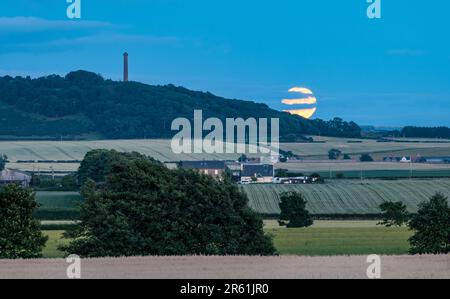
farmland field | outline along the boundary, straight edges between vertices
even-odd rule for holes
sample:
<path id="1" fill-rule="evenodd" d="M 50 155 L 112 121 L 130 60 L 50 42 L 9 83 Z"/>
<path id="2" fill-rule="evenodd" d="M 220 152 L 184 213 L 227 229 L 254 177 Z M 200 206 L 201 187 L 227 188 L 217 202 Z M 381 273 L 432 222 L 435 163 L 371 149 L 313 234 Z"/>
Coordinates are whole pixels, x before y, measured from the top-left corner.
<path id="1" fill-rule="evenodd" d="M 409 248 L 408 239 L 412 234 L 407 228 L 388 228 L 377 226 L 375 221 L 316 221 L 312 227 L 301 229 L 288 229 L 284 227 L 279 227 L 276 221 L 265 221 L 265 231 L 273 236 L 275 246 L 278 252 L 283 255 L 299 255 L 316 256 L 337 255 L 370 254 L 406 254 Z M 67 240 L 61 239 L 63 231 L 44 231 L 45 235 L 49 236 L 49 240 L 43 253 L 45 258 L 63 257 L 63 253 L 56 248 L 61 245 L 67 244 Z"/>
<path id="2" fill-rule="evenodd" d="M 316 221 L 312 227 L 306 228 L 288 228 L 276 226 L 276 221 L 266 223 L 266 231 L 273 236 L 275 246 L 280 254 L 287 255 L 323 256 L 340 255 L 352 255 L 375 254 L 393 255 L 394 254 L 407 254 L 409 249 L 408 239 L 412 236 L 412 232 L 405 227 L 399 228 L 389 228 L 376 226 L 376 222 L 370 221 Z"/>
<path id="3" fill-rule="evenodd" d="M 336 161 L 306 161 L 289 161 L 286 163 L 280 163 L 276 164 L 276 168 L 281 169 L 285 169 L 292 173 L 299 173 L 308 174 L 317 173 L 326 178 L 335 178 L 337 174 L 343 174 L 345 178 L 377 178 L 408 178 L 413 177 L 417 178 L 436 177 L 450 177 L 450 164 L 403 163 L 389 162 L 378 162 L 364 163 L 353 161 L 346 161 L 342 160 Z"/>
<path id="4" fill-rule="evenodd" d="M 362 182 L 358 180 L 337 180 L 329 181 L 325 184 L 289 185 L 263 184 L 244 185 L 243 187 L 249 198 L 249 204 L 256 211 L 263 214 L 279 214 L 279 194 L 288 191 L 295 191 L 303 193 L 308 201 L 307 207 L 310 212 L 317 215 L 330 214 L 344 214 L 355 215 L 376 214 L 380 213 L 378 206 L 384 201 L 401 201 L 406 204 L 410 212 L 416 212 L 418 203 L 426 200 L 436 192 L 441 192 L 450 197 L 450 179 L 421 180 L 415 179 L 413 180 L 394 180 L 390 181 L 376 180 L 367 180 Z"/>
<path id="5" fill-rule="evenodd" d="M 75 192 L 44 191 L 37 191 L 36 194 L 36 199 L 40 206 L 36 214 L 36 217 L 41 220 L 70 220 L 76 218 L 78 214 L 78 206 L 81 202 L 81 197 L 79 193 Z"/>
<path id="6" fill-rule="evenodd" d="M 362 256 L 334 256 L 328 257 L 278 256 L 265 257 L 257 256 L 164 256 L 116 258 L 96 258 L 82 260 L 82 279 L 89 279 L 220 279 L 353 279 L 367 279 L 367 255 Z M 450 279 L 450 255 L 434 255 L 412 256 L 403 255 L 401 256 L 380 256 L 382 263 L 382 279 Z M 65 259 L 36 259 L 32 260 L 0 260 L 0 279 L 67 279 L 67 263 Z"/>
<path id="7" fill-rule="evenodd" d="M 7 155 L 11 163 L 7 164 L 9 168 L 29 171 L 54 172 L 71 172 L 76 171 L 79 165 L 75 163 L 67 163 L 67 161 L 80 161 L 88 151 L 95 149 L 113 149 L 124 152 L 136 151 L 164 162 L 186 160 L 235 160 L 240 156 L 236 154 L 174 154 L 171 149 L 171 140 L 100 140 L 98 141 L 0 141 L 0 153 Z M 373 140 L 337 138 L 314 137 L 314 139 L 322 142 L 310 143 L 284 143 L 280 145 L 281 149 L 300 155 L 302 159 L 311 160 L 328 160 L 328 151 L 333 148 L 339 149 L 344 153 L 349 154 L 354 159 L 358 159 L 361 153 L 370 153 L 377 161 L 381 161 L 383 157 L 390 156 L 397 157 L 414 155 L 429 156 L 450 156 L 450 142 L 377 142 Z M 370 166 L 380 170 L 402 170 L 405 166 L 400 163 L 390 163 L 393 165 L 381 164 L 374 164 Z M 416 168 L 424 168 L 428 171 L 435 170 L 440 171 L 450 171 L 450 165 L 436 165 L 417 165 Z M 322 168 L 323 164 L 309 163 L 312 165 L 290 165 L 294 168 L 299 169 L 304 166 L 315 168 Z M 360 163 L 346 164 L 346 171 L 360 170 Z M 278 168 L 286 168 L 281 163 Z M 259 156 L 251 154 L 247 156 Z M 446 172 L 444 176 L 450 175 Z"/>
<path id="8" fill-rule="evenodd" d="M 376 160 L 380 161 L 385 157 L 398 157 L 414 155 L 431 156 L 450 156 L 450 142 L 408 142 L 377 142 L 376 140 L 358 139 L 335 138 L 319 137 L 312 137 L 317 141 L 322 141 L 315 143 L 282 143 L 281 148 L 286 151 L 290 151 L 301 156 L 302 158 L 311 159 L 328 159 L 328 151 L 331 149 L 340 149 L 343 153 L 351 155 L 354 158 L 358 158 L 360 154 L 368 153 L 372 155 Z"/>

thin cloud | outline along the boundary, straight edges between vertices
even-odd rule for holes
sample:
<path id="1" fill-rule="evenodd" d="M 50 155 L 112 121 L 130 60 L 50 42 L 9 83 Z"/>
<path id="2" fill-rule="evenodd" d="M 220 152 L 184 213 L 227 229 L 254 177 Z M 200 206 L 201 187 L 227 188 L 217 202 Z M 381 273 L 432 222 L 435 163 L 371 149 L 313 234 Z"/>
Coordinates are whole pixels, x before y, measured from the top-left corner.
<path id="1" fill-rule="evenodd" d="M 138 35 L 116 34 L 99 34 L 97 35 L 92 35 L 74 38 L 69 38 L 59 39 L 53 40 L 39 44 L 43 46 L 75 46 L 79 45 L 102 44 L 121 43 L 126 42 L 131 43 L 136 42 L 140 43 L 159 44 L 177 44 L 180 40 L 175 37 L 163 37 L 144 35 Z M 27 44 L 27 46 L 32 46 L 37 44 Z"/>
<path id="2" fill-rule="evenodd" d="M 395 56 L 421 56 L 425 55 L 425 51 L 421 50 L 413 49 L 394 49 L 388 51 L 388 55 Z"/>
<path id="3" fill-rule="evenodd" d="M 0 17 L 0 32 L 15 33 L 28 33 L 32 32 L 55 31 L 62 31 L 86 29 L 100 29 L 111 28 L 116 26 L 111 23 L 98 21 L 93 21 L 79 20 L 75 21 L 65 20 L 51 20 L 34 17 L 26 17 L 20 16 L 18 17 Z"/>

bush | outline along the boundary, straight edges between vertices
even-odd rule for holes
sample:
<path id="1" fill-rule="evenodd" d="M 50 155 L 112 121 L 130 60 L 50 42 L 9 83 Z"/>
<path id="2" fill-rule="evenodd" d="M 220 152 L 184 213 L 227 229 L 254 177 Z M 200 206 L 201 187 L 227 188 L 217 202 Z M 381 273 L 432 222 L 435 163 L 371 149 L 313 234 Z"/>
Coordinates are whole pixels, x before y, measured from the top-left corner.
<path id="1" fill-rule="evenodd" d="M 285 226 L 289 228 L 307 227 L 313 224 L 312 218 L 306 208 L 307 202 L 302 194 L 297 192 L 285 192 L 280 195 L 280 207 L 281 211 L 279 223 L 281 226 Z"/>
<path id="2" fill-rule="evenodd" d="M 337 173 L 335 177 L 337 178 L 335 179 L 345 179 L 345 177 L 344 173 Z"/>
<path id="3" fill-rule="evenodd" d="M 106 176 L 106 182 L 99 187 L 94 181 L 88 180 L 82 188 L 82 194 L 85 200 L 80 212 L 80 222 L 64 235 L 73 239 L 69 245 L 62 248 L 65 252 L 86 257 L 152 255 L 188 255 L 197 254 L 238 255 L 273 255 L 275 251 L 271 238 L 264 234 L 262 218 L 247 206 L 248 198 L 242 190 L 226 178 L 222 181 L 188 170 L 169 170 L 162 164 L 144 156 L 122 154 L 111 152 L 115 159 L 110 159 L 109 172 Z"/>
<path id="4" fill-rule="evenodd" d="M 41 252 L 47 240 L 41 232 L 39 222 L 33 218 L 33 213 L 36 209 L 38 205 L 34 197 L 34 193 L 29 189 L 25 189 L 16 185 L 9 185 L 0 189 L 0 258 L 7 259 L 30 258 L 36 258 L 41 257 Z"/>
<path id="5" fill-rule="evenodd" d="M 362 156 L 361 154 L 360 161 L 361 162 L 372 162 L 375 160 L 368 154 L 363 154 Z"/>
<path id="6" fill-rule="evenodd" d="M 409 214 L 406 206 L 401 202 L 383 202 L 379 207 L 383 213 L 382 218 L 383 218 L 382 222 L 378 223 L 379 225 L 383 225 L 387 227 L 397 226 L 400 227 L 404 224 L 409 221 Z"/>
<path id="7" fill-rule="evenodd" d="M 331 149 L 330 151 L 329 149 L 328 156 L 330 160 L 336 160 L 341 156 L 342 152 L 340 150 L 336 149 Z"/>
<path id="8" fill-rule="evenodd" d="M 411 230 L 415 231 L 414 236 L 409 239 L 411 245 L 410 254 L 448 254 L 450 251 L 450 208 L 448 204 L 448 200 L 442 193 L 436 193 L 428 202 L 424 202 L 419 205 L 418 213 L 412 216 L 409 226 Z"/>

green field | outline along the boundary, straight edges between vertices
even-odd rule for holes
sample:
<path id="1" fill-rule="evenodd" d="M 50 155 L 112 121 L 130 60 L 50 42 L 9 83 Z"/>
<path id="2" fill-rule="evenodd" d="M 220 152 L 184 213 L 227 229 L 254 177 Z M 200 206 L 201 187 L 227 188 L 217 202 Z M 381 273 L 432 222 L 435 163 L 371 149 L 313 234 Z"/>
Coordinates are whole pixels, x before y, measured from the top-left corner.
<path id="1" fill-rule="evenodd" d="M 67 163 L 67 161 L 80 161 L 88 151 L 95 149 L 113 149 L 124 152 L 136 151 L 162 161 L 199 160 L 235 160 L 241 155 L 235 154 L 174 154 L 171 149 L 171 140 L 98 140 L 96 141 L 0 141 L 0 153 L 6 154 L 9 158 L 8 168 L 48 173 L 53 171 L 62 173 L 76 171 L 79 165 L 75 163 Z M 351 155 L 356 161 L 362 153 L 369 153 L 378 161 L 382 161 L 383 157 L 389 156 L 398 157 L 414 155 L 429 156 L 450 156 L 450 142 L 376 142 L 375 140 L 319 137 L 315 136 L 314 140 L 321 141 L 313 143 L 281 143 L 281 150 L 290 151 L 301 156 L 302 159 L 328 161 L 328 151 L 333 148 L 339 149 L 344 153 Z M 354 162 L 354 165 L 332 166 L 333 170 L 340 171 L 357 171 L 369 167 L 374 169 L 366 169 L 372 171 L 409 171 L 404 168 L 409 166 L 400 163 L 363 165 Z M 321 163 L 290 165 L 278 164 L 276 168 L 287 168 L 292 167 L 294 171 L 309 171 L 326 172 L 322 168 L 328 166 Z M 433 174 L 432 170 L 441 171 L 441 175 L 447 176 L 450 172 L 450 165 L 431 165 L 419 164 L 414 166 L 418 172 L 427 171 Z M 253 153 L 247 156 L 258 156 Z M 36 161 L 34 164 L 28 161 Z"/>
<path id="2" fill-rule="evenodd" d="M 406 178 L 415 177 L 419 178 L 442 177 L 450 177 L 450 164 L 401 163 L 393 162 L 378 162 L 364 163 L 352 161 L 346 161 L 342 160 L 336 161 L 330 161 L 326 160 L 320 161 L 313 161 L 306 160 L 304 161 L 290 161 L 287 163 L 278 163 L 275 167 L 287 170 L 292 173 L 299 173 L 308 174 L 317 173 L 326 178 L 335 178 L 337 174 L 343 174 L 347 178 L 379 178 Z"/>
<path id="3" fill-rule="evenodd" d="M 450 179 L 443 179 L 425 180 L 414 179 L 412 180 L 394 180 L 390 181 L 380 180 L 367 180 L 363 181 L 355 180 L 335 180 L 322 184 L 292 185 L 260 184 L 244 185 L 243 187 L 249 198 L 249 205 L 256 211 L 262 214 L 279 214 L 279 194 L 283 192 L 294 191 L 303 193 L 308 201 L 307 209 L 313 214 L 320 215 L 357 215 L 376 214 L 380 213 L 378 206 L 384 201 L 401 201 L 406 204 L 410 212 L 416 212 L 418 203 L 427 200 L 436 192 L 441 192 L 450 197 Z"/>
<path id="4" fill-rule="evenodd" d="M 82 199 L 79 193 L 75 192 L 44 191 L 37 191 L 36 194 L 36 199 L 40 206 L 36 214 L 36 217 L 41 220 L 68 220 L 76 218 L 79 209 L 79 205 Z"/>
<path id="5" fill-rule="evenodd" d="M 64 245 L 68 243 L 68 241 L 62 238 L 63 231 L 43 231 L 44 235 L 48 236 L 48 240 L 46 246 L 43 251 L 43 254 L 42 252 L 44 258 L 59 258 L 64 257 L 64 253 L 59 250 L 58 249 L 59 246 Z"/>
<path id="6" fill-rule="evenodd" d="M 273 236 L 275 246 L 279 253 L 283 255 L 329 256 L 332 255 L 362 255 L 375 254 L 394 255 L 407 254 L 409 249 L 408 239 L 412 236 L 412 232 L 405 228 L 388 228 L 376 226 L 374 222 L 363 222 L 333 221 L 329 223 L 325 221 L 316 221 L 314 226 L 307 228 L 284 228 L 276 227 L 275 224 L 268 224 L 265 230 Z"/>
<path id="7" fill-rule="evenodd" d="M 406 228 L 388 228 L 377 226 L 375 221 L 316 221 L 312 227 L 299 229 L 288 229 L 283 227 L 279 227 L 276 221 L 265 221 L 265 231 L 273 236 L 275 246 L 278 252 L 283 255 L 301 255 L 314 256 L 337 255 L 380 254 L 407 254 L 409 247 L 408 238 L 413 234 Z M 44 233 L 49 236 L 49 240 L 43 254 L 45 258 L 51 258 L 62 257 L 65 255 L 56 248 L 63 244 L 67 244 L 68 241 L 61 238 L 63 231 L 45 231 Z"/>
<path id="8" fill-rule="evenodd" d="M 377 142 L 376 140 L 324 137 L 312 136 L 314 140 L 320 142 L 314 143 L 285 143 L 281 145 L 282 150 L 290 151 L 303 157 L 309 159 L 328 159 L 328 151 L 331 149 L 338 149 L 345 153 L 350 155 L 354 158 L 358 158 L 362 153 L 369 153 L 377 160 L 381 161 L 383 157 L 390 157 L 388 156 L 398 157 L 414 155 L 429 156 L 450 156 L 450 142 L 438 141 L 434 142 L 424 139 L 416 139 L 415 142 Z"/>

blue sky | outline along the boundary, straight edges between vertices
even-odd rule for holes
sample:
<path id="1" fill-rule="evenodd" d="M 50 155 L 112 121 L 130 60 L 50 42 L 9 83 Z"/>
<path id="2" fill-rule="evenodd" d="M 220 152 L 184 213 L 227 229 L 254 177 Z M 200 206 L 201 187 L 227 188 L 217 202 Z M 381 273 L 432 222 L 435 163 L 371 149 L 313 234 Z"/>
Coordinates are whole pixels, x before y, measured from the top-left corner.
<path id="1" fill-rule="evenodd" d="M 272 1 L 260 0 L 82 0 L 82 20 L 69 20 L 66 15 L 66 0 L 0 0 L 0 75 L 29 75 L 33 77 L 55 73 L 63 75 L 69 71 L 81 69 L 97 72 L 108 78 L 119 80 L 122 74 L 121 54 L 125 51 L 130 52 L 130 79 L 152 84 L 175 84 L 198 90 L 209 91 L 222 96 L 263 102 L 276 109 L 285 109 L 280 100 L 288 96 L 287 90 L 296 85 L 311 88 L 318 100 L 316 117 L 327 119 L 337 116 L 366 125 L 400 126 L 409 124 L 430 126 L 450 124 L 450 2 L 437 0 L 426 1 L 410 0 L 382 0 L 382 20 L 369 20 L 366 14 L 367 0 L 308 0 Z"/>

